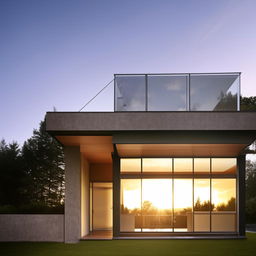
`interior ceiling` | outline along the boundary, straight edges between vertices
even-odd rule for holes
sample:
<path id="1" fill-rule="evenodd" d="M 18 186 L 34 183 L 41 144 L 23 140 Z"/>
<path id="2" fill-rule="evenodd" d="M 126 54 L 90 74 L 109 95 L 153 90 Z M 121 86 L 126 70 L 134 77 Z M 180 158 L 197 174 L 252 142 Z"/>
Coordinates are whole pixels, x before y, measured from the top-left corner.
<path id="1" fill-rule="evenodd" d="M 117 144 L 117 149 L 120 157 L 138 157 L 142 156 L 147 157 L 156 157 L 165 156 L 163 157 L 172 156 L 181 157 L 185 156 L 189 157 L 194 156 L 236 156 L 248 145 L 244 144 Z"/>
<path id="2" fill-rule="evenodd" d="M 56 136 L 56 137 L 63 145 L 68 146 L 80 146 L 80 151 L 84 156 L 90 163 L 112 163 L 112 157 L 111 155 L 113 151 L 112 136 Z"/>

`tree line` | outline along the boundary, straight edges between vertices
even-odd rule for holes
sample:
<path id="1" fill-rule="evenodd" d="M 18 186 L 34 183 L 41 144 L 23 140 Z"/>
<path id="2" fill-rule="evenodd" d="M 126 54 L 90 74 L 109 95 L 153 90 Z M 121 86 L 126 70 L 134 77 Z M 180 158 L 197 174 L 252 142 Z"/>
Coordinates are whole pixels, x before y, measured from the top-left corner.
<path id="1" fill-rule="evenodd" d="M 45 123 L 44 121 L 40 123 L 39 130 L 35 129 L 31 138 L 29 138 L 21 147 L 15 142 L 7 144 L 3 139 L 0 143 L 0 212 L 3 213 L 63 213 L 64 205 L 64 156 L 62 146 L 45 131 Z"/>

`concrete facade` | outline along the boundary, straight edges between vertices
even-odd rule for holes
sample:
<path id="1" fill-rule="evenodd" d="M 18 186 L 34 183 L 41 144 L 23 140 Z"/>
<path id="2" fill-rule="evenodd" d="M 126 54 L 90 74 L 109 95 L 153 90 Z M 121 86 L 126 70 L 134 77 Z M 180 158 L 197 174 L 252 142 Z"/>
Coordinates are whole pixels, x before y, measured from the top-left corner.
<path id="1" fill-rule="evenodd" d="M 77 135 L 86 132 L 104 132 L 104 133 L 116 131 L 187 131 L 209 131 L 207 130 L 216 131 L 226 130 L 231 131 L 238 131 L 242 130 L 247 131 L 256 131 L 256 122 L 255 113 L 251 112 L 96 112 L 92 113 L 88 112 L 79 113 L 65 112 L 48 112 L 46 116 L 46 128 L 48 132 L 59 135 L 64 134 L 76 133 Z"/>
<path id="2" fill-rule="evenodd" d="M 210 146 L 219 144 L 235 146 L 238 145 L 238 150 L 232 157 L 244 158 L 243 154 L 243 150 L 247 145 L 251 144 L 256 137 L 256 122 L 255 113 L 251 112 L 146 112 L 82 113 L 57 113 L 55 112 L 46 114 L 46 128 L 49 133 L 58 138 L 70 137 L 97 136 L 111 136 L 114 150 L 107 153 L 112 154 L 112 164 L 101 162 L 91 162 L 86 160 L 86 150 L 94 144 L 92 141 L 84 147 L 82 139 L 75 142 L 77 146 L 73 148 L 71 139 L 66 146 L 64 139 L 66 163 L 66 171 L 65 238 L 65 242 L 75 242 L 89 233 L 90 223 L 90 207 L 89 182 L 113 181 L 113 237 L 120 237 L 120 156 L 118 150 L 121 151 L 120 145 L 149 144 L 201 144 Z M 239 161 L 238 166 L 239 170 L 239 174 L 237 186 L 239 206 L 239 226 L 238 231 L 241 236 L 244 236 L 244 171 L 245 162 Z M 216 151 L 216 157 L 220 157 L 219 153 Z M 227 150 L 227 156 L 231 156 Z M 85 151 L 81 152 L 82 147 Z"/>
<path id="3" fill-rule="evenodd" d="M 64 238 L 66 243 L 76 243 L 81 236 L 81 166 L 80 147 L 64 147 L 65 159 L 65 222 L 64 220 L 65 226 L 65 236 Z"/>
<path id="4" fill-rule="evenodd" d="M 43 214 L 45 215 L 37 214 L 0 214 L 0 241 L 8 241 L 6 242 L 13 241 L 39 241 L 44 242 L 48 241 L 63 242 L 64 240 L 64 215 L 50 214 Z"/>

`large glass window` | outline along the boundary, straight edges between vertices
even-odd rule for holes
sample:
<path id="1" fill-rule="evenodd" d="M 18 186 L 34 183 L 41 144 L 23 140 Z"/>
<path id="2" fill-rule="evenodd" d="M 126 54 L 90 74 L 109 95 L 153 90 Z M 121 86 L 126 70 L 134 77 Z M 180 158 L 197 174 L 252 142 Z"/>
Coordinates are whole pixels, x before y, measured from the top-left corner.
<path id="1" fill-rule="evenodd" d="M 192 179 L 174 179 L 174 231 L 177 232 L 192 232 L 193 230 L 192 210 L 193 204 L 192 182 Z"/>
<path id="2" fill-rule="evenodd" d="M 143 165 L 143 172 L 172 172 L 172 159 L 170 158 L 143 158 L 142 167 Z"/>
<path id="3" fill-rule="evenodd" d="M 126 171 L 121 173 L 121 201 L 120 232 L 237 232 L 236 194 L 236 172 L 226 172 L 231 168 L 236 169 L 236 158 L 133 158 L 129 159 L 121 159 L 121 168 Z M 172 161 L 174 165 L 172 168 Z"/>
<path id="4" fill-rule="evenodd" d="M 210 158 L 195 158 L 194 161 L 194 171 L 195 173 L 204 174 L 209 174 L 210 172 Z"/>
<path id="5" fill-rule="evenodd" d="M 154 231 L 155 232 L 159 231 L 164 232 L 168 232 L 172 231 L 172 184 L 171 179 L 143 179 L 142 182 L 142 231 L 146 232 L 150 232 Z"/>
<path id="6" fill-rule="evenodd" d="M 215 174 L 220 174 L 218 173 L 227 174 L 236 174 L 236 159 L 234 158 L 213 158 L 212 161 L 212 173 Z"/>
<path id="7" fill-rule="evenodd" d="M 141 172 L 141 159 L 139 158 L 130 158 L 124 159 L 125 158 L 121 159 L 120 166 L 120 171 L 123 173 L 137 173 Z"/>
<path id="8" fill-rule="evenodd" d="M 212 201 L 214 208 L 212 214 L 212 232 L 225 232 L 236 231 L 236 179 L 212 179 Z"/>
<path id="9" fill-rule="evenodd" d="M 122 179 L 121 182 L 121 202 L 120 227 L 120 231 L 123 232 L 132 232 L 141 231 L 141 180 L 139 179 Z"/>
<path id="10" fill-rule="evenodd" d="M 212 209 L 210 195 L 210 179 L 194 179 L 194 231 L 197 232 L 209 232 L 210 230 L 210 212 Z"/>
<path id="11" fill-rule="evenodd" d="M 175 158 L 174 161 L 174 172 L 177 173 L 183 174 L 188 173 L 192 173 L 192 158 Z"/>
<path id="12" fill-rule="evenodd" d="M 188 75 L 148 75 L 148 111 L 186 111 L 186 97 L 187 79 Z"/>

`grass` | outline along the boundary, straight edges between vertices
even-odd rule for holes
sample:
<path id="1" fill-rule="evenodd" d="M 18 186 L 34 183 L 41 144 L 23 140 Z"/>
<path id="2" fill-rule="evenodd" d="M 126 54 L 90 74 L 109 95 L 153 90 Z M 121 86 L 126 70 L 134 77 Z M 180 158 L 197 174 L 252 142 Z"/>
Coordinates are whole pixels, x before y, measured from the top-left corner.
<path id="1" fill-rule="evenodd" d="M 241 240 L 124 240 L 102 241 L 84 241 L 77 244 L 51 243 L 25 242 L 16 243 L 12 242 L 8 243 L 0 243 L 0 255 L 7 256 L 12 256 L 16 255 L 23 256 L 60 256 L 96 256 L 100 255 L 107 256 L 113 256 L 117 255 L 124 256 L 136 255 L 140 256 L 149 255 L 155 255 L 159 256 L 164 255 L 195 255 L 199 256 L 201 255 L 206 256 L 216 255 L 220 256 L 237 255 L 247 256 L 256 255 L 256 233 L 247 233 L 247 239 Z"/>

